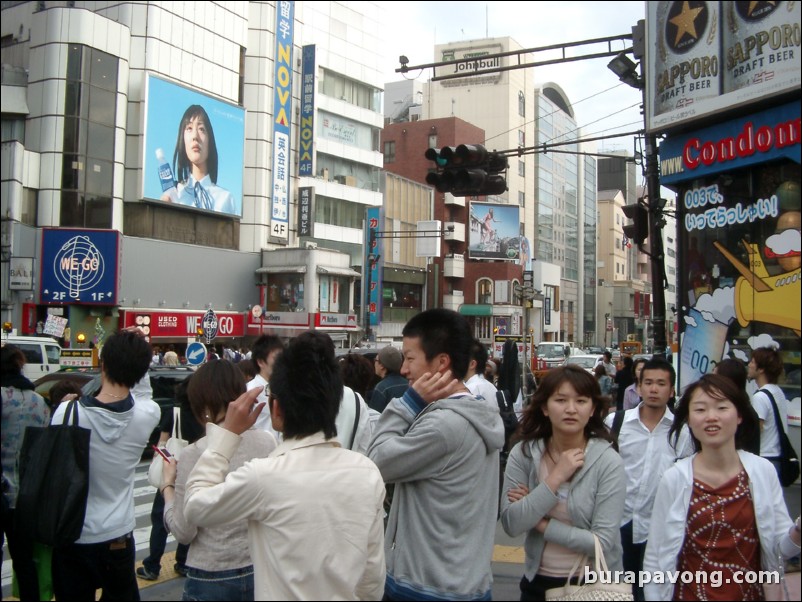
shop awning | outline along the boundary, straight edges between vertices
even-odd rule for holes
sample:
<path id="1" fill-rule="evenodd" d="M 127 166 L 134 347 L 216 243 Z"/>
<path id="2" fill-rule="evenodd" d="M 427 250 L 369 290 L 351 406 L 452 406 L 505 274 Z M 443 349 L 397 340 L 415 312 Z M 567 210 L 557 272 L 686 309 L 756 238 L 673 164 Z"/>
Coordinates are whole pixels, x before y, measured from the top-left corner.
<path id="1" fill-rule="evenodd" d="M 325 266 L 318 266 L 316 270 L 318 274 L 335 275 L 356 278 L 360 277 L 362 275 L 360 273 L 350 268 L 329 267 Z"/>
<path id="2" fill-rule="evenodd" d="M 265 266 L 257 269 L 255 273 L 259 274 L 291 273 L 306 273 L 307 269 L 306 265 L 301 265 L 299 266 Z"/>
<path id="3" fill-rule="evenodd" d="M 466 316 L 492 316 L 492 305 L 488 304 L 462 304 L 459 308 L 459 313 Z"/>

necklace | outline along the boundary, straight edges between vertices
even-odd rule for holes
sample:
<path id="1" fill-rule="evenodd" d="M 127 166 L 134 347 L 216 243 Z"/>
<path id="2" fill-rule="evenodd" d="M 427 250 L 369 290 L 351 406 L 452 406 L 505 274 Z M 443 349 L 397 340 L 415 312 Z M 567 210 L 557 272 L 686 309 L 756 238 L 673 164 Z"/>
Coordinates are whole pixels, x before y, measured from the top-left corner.
<path id="1" fill-rule="evenodd" d="M 101 391 L 98 395 L 105 395 L 113 398 L 120 399 L 127 397 L 127 393 L 126 395 L 118 395 L 108 392 Z"/>

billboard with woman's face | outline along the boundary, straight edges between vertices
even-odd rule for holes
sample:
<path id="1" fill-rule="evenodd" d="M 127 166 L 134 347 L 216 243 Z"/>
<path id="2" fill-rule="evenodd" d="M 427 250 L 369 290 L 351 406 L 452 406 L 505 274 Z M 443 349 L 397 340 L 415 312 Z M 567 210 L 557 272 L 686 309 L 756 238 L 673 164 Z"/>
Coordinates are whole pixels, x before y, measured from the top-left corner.
<path id="1" fill-rule="evenodd" d="M 520 261 L 522 238 L 520 231 L 520 207 L 516 205 L 495 204 L 479 202 L 471 202 L 470 207 L 469 259 Z"/>
<path id="2" fill-rule="evenodd" d="M 149 74 L 146 78 L 145 99 L 143 178 L 143 198 L 211 212 L 242 217 L 244 142 L 244 109 Z"/>

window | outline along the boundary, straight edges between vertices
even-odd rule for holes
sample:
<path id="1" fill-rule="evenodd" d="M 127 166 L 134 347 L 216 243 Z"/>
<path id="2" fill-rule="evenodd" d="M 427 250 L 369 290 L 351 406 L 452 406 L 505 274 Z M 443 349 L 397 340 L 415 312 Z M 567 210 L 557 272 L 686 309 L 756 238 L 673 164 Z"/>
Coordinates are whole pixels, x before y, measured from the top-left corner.
<path id="1" fill-rule="evenodd" d="M 484 278 L 477 281 L 477 304 L 492 304 L 493 285 L 492 280 Z"/>
<path id="2" fill-rule="evenodd" d="M 437 134 L 430 134 L 428 137 L 428 147 L 431 148 L 436 148 L 437 146 L 437 141 L 438 139 Z"/>
<path id="3" fill-rule="evenodd" d="M 518 203 L 520 207 L 525 207 L 525 192 L 522 191 L 518 191 Z"/>
<path id="4" fill-rule="evenodd" d="M 523 91 L 519 91 L 518 96 L 518 111 L 520 116 L 525 117 L 526 110 L 525 112 L 526 105 L 525 96 Z"/>
<path id="5" fill-rule="evenodd" d="M 521 177 L 525 177 L 526 174 L 525 163 L 524 161 L 519 161 L 518 164 L 518 175 Z"/>
<path id="6" fill-rule="evenodd" d="M 118 58 L 98 50 L 73 43 L 68 49 L 67 64 L 67 79 L 65 87 L 65 123 L 63 136 L 62 189 L 60 226 L 110 228 L 112 221 L 112 199 L 114 179 L 115 131 L 118 78 Z"/>
<path id="7" fill-rule="evenodd" d="M 475 320 L 474 334 L 477 339 L 490 339 L 492 335 L 491 316 L 483 316 L 481 317 L 476 317 Z"/>
<path id="8" fill-rule="evenodd" d="M 525 147 L 525 131 L 523 130 L 518 130 L 518 146 L 521 147 Z"/>
<path id="9" fill-rule="evenodd" d="M 304 274 L 286 273 L 284 274 L 269 274 L 267 281 L 267 289 L 266 310 L 269 312 L 286 311 L 302 311 L 305 309 L 304 296 Z"/>
<path id="10" fill-rule="evenodd" d="M 511 303 L 514 305 L 521 305 L 523 302 L 522 293 L 522 289 L 519 280 L 513 280 L 511 284 L 513 294 Z"/>
<path id="11" fill-rule="evenodd" d="M 395 141 L 386 141 L 384 144 L 384 163 L 393 163 L 395 160 Z"/>

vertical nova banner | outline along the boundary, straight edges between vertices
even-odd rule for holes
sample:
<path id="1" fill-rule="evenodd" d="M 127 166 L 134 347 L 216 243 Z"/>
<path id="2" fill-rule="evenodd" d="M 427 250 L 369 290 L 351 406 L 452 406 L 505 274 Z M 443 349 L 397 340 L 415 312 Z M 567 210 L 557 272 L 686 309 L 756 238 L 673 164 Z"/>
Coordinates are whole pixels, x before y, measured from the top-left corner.
<path id="1" fill-rule="evenodd" d="M 301 116 L 299 150 L 299 176 L 314 176 L 312 151 L 314 138 L 315 79 L 315 55 L 316 49 L 315 45 L 305 45 L 302 51 L 302 67 Z"/>
<path id="2" fill-rule="evenodd" d="M 271 202 L 271 220 L 269 242 L 288 245 L 289 231 L 289 210 L 290 172 L 290 130 L 292 111 L 292 65 L 294 20 L 294 1 L 281 1 L 276 4 L 276 22 L 275 39 L 273 123 L 273 152 Z"/>

